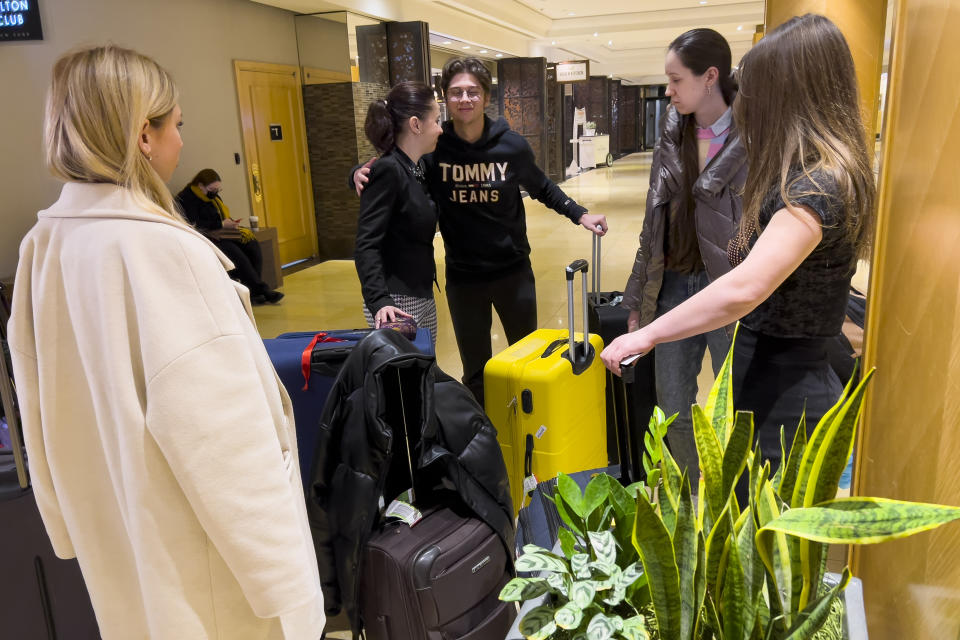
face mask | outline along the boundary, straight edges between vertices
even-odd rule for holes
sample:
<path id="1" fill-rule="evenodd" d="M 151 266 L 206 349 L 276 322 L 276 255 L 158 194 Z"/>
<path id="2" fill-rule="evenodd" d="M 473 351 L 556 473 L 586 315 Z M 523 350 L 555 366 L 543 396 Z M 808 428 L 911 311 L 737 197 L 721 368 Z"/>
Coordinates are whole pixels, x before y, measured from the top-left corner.
<path id="1" fill-rule="evenodd" d="M 211 191 L 207 191 L 207 197 L 211 199 L 212 199 L 218 196 L 219 191 L 215 190 Z"/>

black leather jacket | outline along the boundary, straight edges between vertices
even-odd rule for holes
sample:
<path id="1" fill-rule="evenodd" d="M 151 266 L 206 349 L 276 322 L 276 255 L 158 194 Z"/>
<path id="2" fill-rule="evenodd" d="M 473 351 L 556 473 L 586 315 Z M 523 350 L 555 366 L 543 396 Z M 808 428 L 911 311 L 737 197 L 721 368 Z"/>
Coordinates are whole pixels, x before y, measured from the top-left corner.
<path id="1" fill-rule="evenodd" d="M 411 485 L 404 435 L 411 441 L 411 458 L 416 469 L 416 501 L 420 507 L 441 493 L 434 488 L 441 483 L 499 535 L 512 558 L 515 533 L 508 477 L 494 427 L 467 389 L 437 368 L 433 357 L 420 354 L 407 339 L 390 330 L 376 331 L 359 343 L 343 365 L 324 408 L 312 471 L 312 497 L 308 506 L 317 554 L 327 615 L 335 615 L 345 607 L 355 636 L 361 629 L 358 602 L 361 551 L 379 523 L 380 497 L 387 503 Z"/>
<path id="2" fill-rule="evenodd" d="M 665 265 L 664 254 L 666 223 L 672 200 L 679 194 L 683 180 L 683 167 L 680 158 L 681 133 L 688 116 L 682 116 L 670 105 L 664 120 L 662 133 L 654 150 L 640 244 L 630 278 L 624 289 L 623 307 L 640 312 L 640 327 L 654 320 Z M 708 275 L 712 281 L 732 269 L 727 257 L 727 245 L 738 230 L 742 211 L 742 194 L 747 172 L 746 155 L 736 125 L 732 123 L 730 132 L 722 148 L 699 175 L 692 188 L 695 205 L 694 215 L 700 252 Z"/>

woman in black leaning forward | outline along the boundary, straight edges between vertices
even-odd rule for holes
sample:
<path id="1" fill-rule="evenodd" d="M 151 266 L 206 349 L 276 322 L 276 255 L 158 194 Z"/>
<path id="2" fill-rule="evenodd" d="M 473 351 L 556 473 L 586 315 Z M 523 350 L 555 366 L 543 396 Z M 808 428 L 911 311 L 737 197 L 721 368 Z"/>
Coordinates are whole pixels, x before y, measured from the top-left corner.
<path id="1" fill-rule="evenodd" d="M 220 176 L 212 169 L 207 168 L 200 171 L 176 196 L 176 200 L 186 219 L 196 228 L 207 237 L 228 257 L 236 268 L 229 275 L 243 284 L 250 290 L 251 300 L 254 304 L 277 303 L 284 297 L 283 293 L 271 289 L 261 278 L 262 260 L 261 250 L 251 230 L 239 226 L 240 219 L 230 218 L 229 209 L 219 195 L 222 185 Z"/>
<path id="2" fill-rule="evenodd" d="M 369 107 L 365 125 L 366 136 L 383 156 L 372 167 L 371 183 L 362 195 L 355 250 L 355 264 L 361 282 L 365 317 L 372 328 L 405 317 L 413 317 L 419 327 L 429 328 L 435 345 L 437 329 L 437 312 L 432 290 L 436 272 L 433 243 L 437 221 L 436 209 L 426 190 L 421 156 L 434 150 L 440 133 L 439 108 L 432 90 L 422 83 L 402 82 L 392 89 L 385 100 L 374 101 Z"/>

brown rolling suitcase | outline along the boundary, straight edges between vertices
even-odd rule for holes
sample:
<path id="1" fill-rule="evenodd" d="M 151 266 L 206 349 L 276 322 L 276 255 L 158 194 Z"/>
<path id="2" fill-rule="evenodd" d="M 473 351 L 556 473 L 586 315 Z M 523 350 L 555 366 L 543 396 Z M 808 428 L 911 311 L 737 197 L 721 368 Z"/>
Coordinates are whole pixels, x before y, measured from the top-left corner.
<path id="1" fill-rule="evenodd" d="M 515 603 L 500 602 L 498 597 L 502 588 L 512 577 L 512 559 L 500 538 L 486 523 L 476 517 L 454 497 L 446 499 L 442 490 L 428 497 L 432 501 L 419 520 L 388 521 L 368 541 L 362 553 L 360 569 L 360 612 L 365 640 L 503 640 L 517 615 Z M 406 460 L 394 460 L 394 465 L 405 464 L 412 488 L 419 484 L 412 471 L 410 434 L 406 425 L 408 408 L 403 408 L 402 434 L 396 434 L 406 445 Z"/>
<path id="2" fill-rule="evenodd" d="M 510 578 L 510 564 L 502 541 L 484 522 L 449 508 L 439 508 L 428 512 L 413 528 L 402 522 L 389 523 L 369 541 L 364 551 L 361 584 L 361 613 L 367 640 L 503 640 L 516 616 L 516 605 L 499 601 L 498 594 Z"/>

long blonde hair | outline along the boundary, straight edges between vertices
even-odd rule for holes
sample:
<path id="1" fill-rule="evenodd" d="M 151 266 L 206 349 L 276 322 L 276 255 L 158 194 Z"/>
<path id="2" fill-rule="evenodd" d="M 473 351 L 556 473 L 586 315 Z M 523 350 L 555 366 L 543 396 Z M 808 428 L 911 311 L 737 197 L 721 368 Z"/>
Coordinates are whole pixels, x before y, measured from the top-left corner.
<path id="1" fill-rule="evenodd" d="M 739 93 L 734 105 L 734 116 L 746 151 L 749 171 L 743 197 L 742 232 L 748 234 L 758 229 L 758 216 L 771 190 L 777 188 L 785 203 L 792 204 L 791 194 L 795 197 L 801 195 L 790 188 L 806 175 L 815 185 L 811 193 L 824 193 L 825 186 L 813 182 L 811 173 L 822 171 L 832 179 L 837 188 L 846 214 L 841 225 L 846 236 L 860 256 L 865 256 L 872 236 L 876 190 L 861 112 L 855 68 L 849 48 L 842 34 L 833 22 L 823 16 L 809 14 L 793 18 L 766 35 L 742 59 L 739 71 Z M 800 169 L 800 175 L 787 183 L 792 169 Z"/>
<path id="2" fill-rule="evenodd" d="M 128 49 L 108 45 L 78 50 L 64 55 L 54 65 L 51 84 L 46 103 L 44 133 L 46 163 L 54 175 L 67 181 L 116 184 L 128 188 L 137 203 L 146 209 L 179 219 L 170 190 L 140 150 L 138 140 L 145 120 L 158 129 L 170 117 L 178 101 L 178 92 L 170 74 L 150 58 Z"/>

